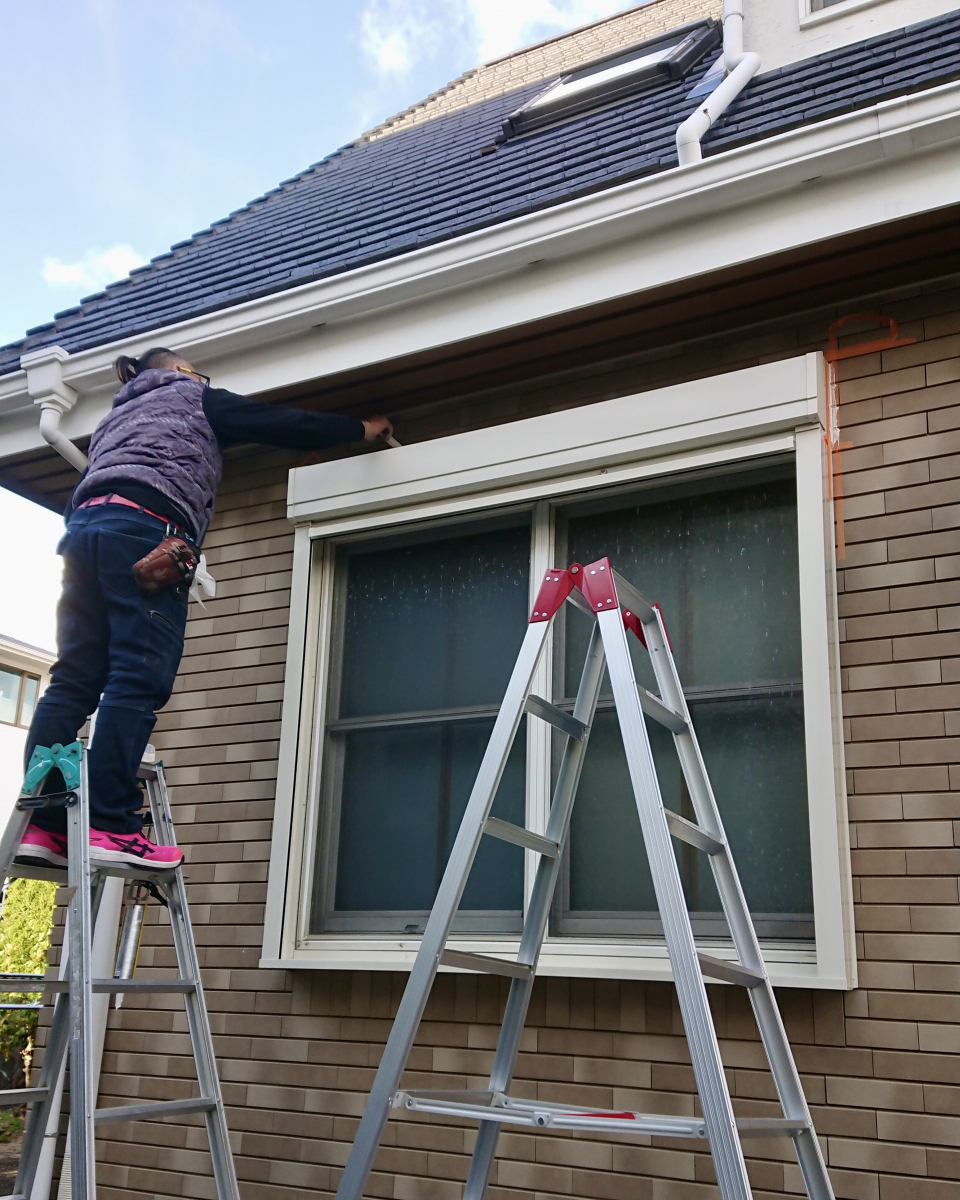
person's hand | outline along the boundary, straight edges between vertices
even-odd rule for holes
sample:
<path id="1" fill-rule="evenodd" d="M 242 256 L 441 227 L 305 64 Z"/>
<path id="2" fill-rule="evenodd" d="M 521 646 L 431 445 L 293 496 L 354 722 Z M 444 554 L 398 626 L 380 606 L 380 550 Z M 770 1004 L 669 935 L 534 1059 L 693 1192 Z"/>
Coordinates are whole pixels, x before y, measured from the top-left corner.
<path id="1" fill-rule="evenodd" d="M 365 428 L 364 440 L 370 442 L 376 441 L 379 438 L 393 435 L 393 426 L 389 419 L 381 416 L 376 416 L 362 422 Z"/>

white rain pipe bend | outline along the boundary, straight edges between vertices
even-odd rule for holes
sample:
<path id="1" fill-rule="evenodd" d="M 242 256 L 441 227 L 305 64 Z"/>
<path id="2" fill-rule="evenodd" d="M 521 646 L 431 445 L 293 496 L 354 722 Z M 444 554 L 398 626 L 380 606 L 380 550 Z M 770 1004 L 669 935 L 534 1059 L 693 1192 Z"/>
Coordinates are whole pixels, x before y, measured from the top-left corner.
<path id="1" fill-rule="evenodd" d="M 86 469 L 88 462 L 86 455 L 73 444 L 59 429 L 62 410 L 58 404 L 42 402 L 39 423 L 39 431 L 44 440 L 81 473 Z"/>
<path id="2" fill-rule="evenodd" d="M 743 0 L 724 0 L 723 13 L 723 40 L 724 64 L 727 74 L 723 80 L 689 118 L 677 128 L 676 141 L 680 167 L 702 160 L 701 139 L 742 91 L 761 66 L 760 55 L 743 51 Z"/>

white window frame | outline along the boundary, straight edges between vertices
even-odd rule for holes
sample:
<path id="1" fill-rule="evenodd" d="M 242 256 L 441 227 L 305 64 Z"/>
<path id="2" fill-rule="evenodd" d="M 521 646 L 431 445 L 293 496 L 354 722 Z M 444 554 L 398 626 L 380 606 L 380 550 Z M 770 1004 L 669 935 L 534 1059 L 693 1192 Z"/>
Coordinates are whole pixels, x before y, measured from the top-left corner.
<path id="1" fill-rule="evenodd" d="M 855 988 L 856 963 L 842 732 L 832 503 L 826 486 L 823 355 L 808 355 L 393 450 L 291 470 L 287 509 L 295 524 L 289 636 L 274 823 L 261 966 L 273 968 L 404 970 L 412 965 L 419 943 L 418 936 L 308 933 L 309 904 L 320 788 L 323 715 L 331 608 L 333 556 L 317 545 L 353 535 L 477 515 L 522 504 L 534 509 L 531 588 L 553 562 L 551 503 L 619 485 L 707 468 L 729 469 L 793 452 L 796 462 L 803 686 L 815 935 L 813 947 L 764 940 L 764 955 L 776 986 Z M 670 970 L 664 946 L 629 938 L 592 940 L 562 936 L 545 941 L 538 972 L 545 975 L 669 980 Z M 538 722 L 530 722 L 528 741 L 528 792 L 528 819 L 533 829 L 543 829 L 549 803 L 549 738 Z M 451 946 L 507 954 L 519 944 L 515 934 L 452 941 Z M 544 655 L 533 690 L 550 696 L 552 653 Z M 535 858 L 527 852 L 528 891 Z"/>

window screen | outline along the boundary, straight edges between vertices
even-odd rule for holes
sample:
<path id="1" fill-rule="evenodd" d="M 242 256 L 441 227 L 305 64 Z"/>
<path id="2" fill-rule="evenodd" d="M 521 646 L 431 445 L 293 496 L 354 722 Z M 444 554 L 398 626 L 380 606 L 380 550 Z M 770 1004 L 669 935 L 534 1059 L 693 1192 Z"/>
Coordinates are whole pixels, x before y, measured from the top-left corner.
<path id="1" fill-rule="evenodd" d="M 749 476 L 717 478 L 567 510 L 559 531 L 565 560 L 586 563 L 606 555 L 623 575 L 661 606 L 695 727 L 757 931 L 769 937 L 812 937 L 812 895 L 802 706 L 796 496 L 792 469 L 769 468 Z M 565 879 L 555 910 L 554 933 L 603 936 L 657 934 L 660 926 L 618 726 L 605 682 L 573 815 Z M 726 932 L 707 857 L 682 843 L 675 845 L 688 902 L 699 933 Z M 670 734 L 654 722 L 648 724 L 665 803 L 684 817 L 694 818 Z M 589 631 L 590 619 L 567 606 L 559 672 L 566 703 L 575 695 Z M 657 691 L 645 651 L 633 637 L 628 638 L 640 684 Z"/>
<path id="2" fill-rule="evenodd" d="M 315 931 L 420 931 L 431 907 L 526 627 L 529 600 L 530 522 L 527 514 L 509 521 L 340 547 L 336 557 L 336 597 L 332 640 L 337 652 L 331 670 L 325 738 L 322 818 L 312 925 Z M 523 885 L 523 850 L 484 838 L 464 896 L 458 927 L 465 930 L 513 931 L 520 928 Z M 494 814 L 521 825 L 525 823 L 525 732 L 521 726 L 494 805 Z"/>

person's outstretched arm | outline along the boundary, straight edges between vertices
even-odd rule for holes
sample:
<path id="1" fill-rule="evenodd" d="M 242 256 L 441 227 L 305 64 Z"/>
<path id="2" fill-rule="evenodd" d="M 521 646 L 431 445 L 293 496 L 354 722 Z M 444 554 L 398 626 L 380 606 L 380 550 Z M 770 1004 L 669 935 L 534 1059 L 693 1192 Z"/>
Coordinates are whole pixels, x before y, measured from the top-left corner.
<path id="1" fill-rule="evenodd" d="M 392 434 L 392 425 L 385 417 L 375 417 L 365 421 L 332 413 L 312 413 L 279 404 L 265 404 L 225 390 L 207 387 L 203 396 L 203 411 L 222 446 L 243 441 L 299 450 L 311 451 L 362 440 L 374 441 L 383 434 Z"/>

